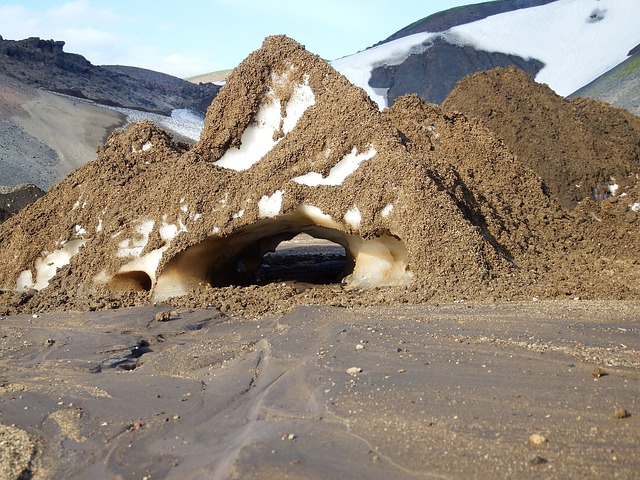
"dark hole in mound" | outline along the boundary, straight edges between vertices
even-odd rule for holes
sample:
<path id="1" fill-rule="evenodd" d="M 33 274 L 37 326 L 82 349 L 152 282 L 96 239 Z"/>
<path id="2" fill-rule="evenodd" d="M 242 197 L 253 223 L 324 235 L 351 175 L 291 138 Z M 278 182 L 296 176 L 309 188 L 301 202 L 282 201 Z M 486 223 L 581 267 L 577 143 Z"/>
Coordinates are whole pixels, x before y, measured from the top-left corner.
<path id="1" fill-rule="evenodd" d="M 111 291 L 150 291 L 152 287 L 152 280 L 146 272 L 142 271 L 128 271 L 130 272 L 119 273 L 112 278 L 108 286 Z"/>
<path id="2" fill-rule="evenodd" d="M 340 282 L 347 267 L 347 259 L 345 249 L 341 246 L 328 240 L 316 239 L 302 233 L 289 241 L 282 241 L 273 252 L 267 252 L 263 257 L 259 268 L 256 274 L 256 284 L 265 284 L 284 281 L 297 281 L 315 284 L 327 284 Z"/>

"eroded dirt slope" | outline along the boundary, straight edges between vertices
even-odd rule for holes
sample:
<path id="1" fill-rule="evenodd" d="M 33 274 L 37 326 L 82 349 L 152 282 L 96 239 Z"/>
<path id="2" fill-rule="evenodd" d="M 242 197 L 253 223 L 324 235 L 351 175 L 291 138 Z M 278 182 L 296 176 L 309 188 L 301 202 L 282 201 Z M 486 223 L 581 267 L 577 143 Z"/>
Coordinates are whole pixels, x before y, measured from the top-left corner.
<path id="1" fill-rule="evenodd" d="M 626 111 L 596 100 L 576 98 L 566 99 L 559 96 L 546 86 L 537 84 L 532 78 L 513 66 L 474 74 L 461 80 L 442 104 L 444 110 L 461 112 L 470 117 L 482 118 L 491 130 L 495 132 L 518 157 L 519 161 L 537 173 L 565 208 L 570 209 L 586 197 L 600 200 L 611 193 L 610 185 L 618 185 L 618 195 L 638 181 L 640 170 L 640 119 Z"/>

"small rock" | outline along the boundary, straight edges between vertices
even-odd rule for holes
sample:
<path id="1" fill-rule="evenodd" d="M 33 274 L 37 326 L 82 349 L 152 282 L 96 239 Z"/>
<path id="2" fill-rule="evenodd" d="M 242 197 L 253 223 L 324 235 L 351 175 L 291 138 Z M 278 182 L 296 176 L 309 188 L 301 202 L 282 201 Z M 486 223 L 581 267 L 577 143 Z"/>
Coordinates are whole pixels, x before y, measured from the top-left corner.
<path id="1" fill-rule="evenodd" d="M 282 436 L 282 440 L 287 440 L 292 441 L 296 439 L 297 437 L 295 434 L 291 433 L 290 433 Z"/>
<path id="2" fill-rule="evenodd" d="M 533 465 L 538 465 L 542 464 L 547 463 L 546 459 L 535 454 L 533 454 L 529 457 L 528 462 Z"/>
<path id="3" fill-rule="evenodd" d="M 157 312 L 155 316 L 155 320 L 159 322 L 166 322 L 170 320 L 171 318 L 171 313 L 173 312 L 167 311 L 159 311 L 161 312 Z"/>
<path id="4" fill-rule="evenodd" d="M 546 437 L 540 434 L 537 433 L 533 433 L 529 438 L 529 442 L 533 445 L 538 446 L 543 444 L 547 442 L 548 441 Z"/>
<path id="5" fill-rule="evenodd" d="M 356 350 L 360 350 L 364 349 L 364 345 L 360 344 L 356 344 L 355 348 Z"/>
<path id="6" fill-rule="evenodd" d="M 599 367 L 595 367 L 592 371 L 591 373 L 593 377 L 599 378 L 608 375 L 608 373 L 603 369 Z"/>
<path id="7" fill-rule="evenodd" d="M 619 407 L 615 407 L 614 410 L 613 414 L 613 418 L 620 419 L 626 418 L 630 416 L 626 409 Z"/>
<path id="8" fill-rule="evenodd" d="M 143 425 L 141 421 L 139 420 L 135 420 L 137 421 L 134 421 L 130 428 L 132 430 L 137 430 L 141 429 Z"/>
<path id="9" fill-rule="evenodd" d="M 352 367 L 348 369 L 347 369 L 346 373 L 347 373 L 350 375 L 355 376 L 363 371 L 362 368 L 358 367 Z"/>

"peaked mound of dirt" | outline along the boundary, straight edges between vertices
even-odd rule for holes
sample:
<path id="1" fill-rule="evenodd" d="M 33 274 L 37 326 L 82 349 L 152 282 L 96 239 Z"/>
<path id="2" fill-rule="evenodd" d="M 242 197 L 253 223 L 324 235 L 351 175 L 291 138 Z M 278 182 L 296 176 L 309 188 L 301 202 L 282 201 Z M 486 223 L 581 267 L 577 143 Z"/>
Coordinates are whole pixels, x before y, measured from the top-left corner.
<path id="1" fill-rule="evenodd" d="M 538 84 L 528 75 L 513 66 L 469 75 L 460 81 L 441 105 L 445 110 L 461 112 L 468 116 L 482 118 L 491 130 L 502 138 L 510 150 L 518 156 L 519 161 L 539 175 L 565 209 L 570 209 L 586 197 L 600 200 L 611 193 L 611 185 L 618 185 L 617 195 L 634 185 L 640 172 L 640 119 L 626 111 L 592 99 L 566 99 L 557 95 L 545 85 Z"/>
<path id="2" fill-rule="evenodd" d="M 200 141 L 194 146 L 182 145 L 146 121 L 111 136 L 94 161 L 73 172 L 44 197 L 0 226 L 0 284 L 7 290 L 2 300 L 6 312 L 103 308 L 163 301 L 189 306 L 213 305 L 227 311 L 258 315 L 279 311 L 304 302 L 347 305 L 435 300 L 550 297 L 580 295 L 596 298 L 632 298 L 638 294 L 637 271 L 613 278 L 591 268 L 593 256 L 601 253 L 585 235 L 592 209 L 578 217 L 566 215 L 538 177 L 525 167 L 486 126 L 461 114 L 449 114 L 414 97 L 404 97 L 383 114 L 371 100 L 323 61 L 289 38 L 271 36 L 234 71 L 209 108 Z M 322 285 L 309 285 L 312 265 L 284 281 L 265 282 L 265 254 L 301 233 L 342 245 L 346 255 L 341 273 Z M 639 258 L 637 246 L 616 253 L 616 261 L 633 262 Z M 567 260 L 570 251 L 578 257 Z"/>

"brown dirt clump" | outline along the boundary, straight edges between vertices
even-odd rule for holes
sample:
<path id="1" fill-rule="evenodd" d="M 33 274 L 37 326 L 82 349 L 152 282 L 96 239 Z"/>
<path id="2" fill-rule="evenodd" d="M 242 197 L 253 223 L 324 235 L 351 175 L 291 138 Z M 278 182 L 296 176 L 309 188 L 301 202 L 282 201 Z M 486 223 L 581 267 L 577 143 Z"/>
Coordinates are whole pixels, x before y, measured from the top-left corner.
<path id="1" fill-rule="evenodd" d="M 538 84 L 529 76 L 514 66 L 469 75 L 459 82 L 442 104 L 443 110 L 459 111 L 468 116 L 482 118 L 489 128 L 497 134 L 518 157 L 519 161 L 539 175 L 564 208 L 570 209 L 585 198 L 601 199 L 610 194 L 610 185 L 618 185 L 617 195 L 636 182 L 640 171 L 640 119 L 626 111 L 596 100 L 579 98 L 567 99 L 559 96 L 546 86 Z"/>
<path id="2" fill-rule="evenodd" d="M 201 140 L 193 147 L 174 141 L 171 136 L 145 121 L 111 136 L 95 161 L 73 172 L 44 197 L 0 226 L 0 285 L 5 288 L 2 312 L 111 308 L 169 300 L 176 305 L 217 307 L 226 312 L 260 315 L 284 311 L 297 304 L 359 305 L 468 299 L 505 299 L 575 295 L 593 298 L 632 298 L 638 294 L 638 245 L 619 251 L 637 232 L 637 222 L 627 223 L 628 231 L 606 252 L 631 270 L 615 276 L 591 265 L 604 248 L 587 234 L 596 222 L 608 232 L 617 232 L 618 222 L 592 218 L 589 208 L 573 215 L 564 212 L 540 179 L 517 159 L 482 123 L 459 114 L 449 114 L 414 97 L 399 98 L 393 108 L 382 114 L 367 96 L 319 58 L 285 36 L 270 37 L 235 70 L 209 108 Z M 261 285 L 259 272 L 263 254 L 302 232 L 340 244 L 346 251 L 343 275 L 327 285 L 309 285 L 307 276 Z"/>

